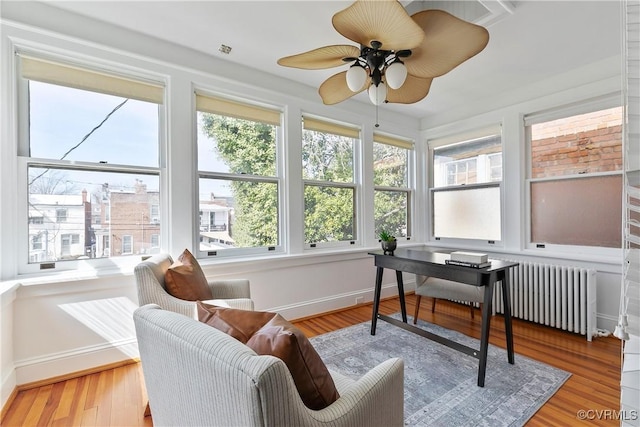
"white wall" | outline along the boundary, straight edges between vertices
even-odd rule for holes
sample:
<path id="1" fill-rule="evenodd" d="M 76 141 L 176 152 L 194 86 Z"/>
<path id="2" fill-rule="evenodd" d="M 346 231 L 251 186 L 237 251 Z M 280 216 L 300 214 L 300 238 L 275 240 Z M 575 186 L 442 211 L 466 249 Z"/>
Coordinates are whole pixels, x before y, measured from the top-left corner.
<path id="1" fill-rule="evenodd" d="M 137 304 L 131 267 L 106 271 L 67 272 L 50 275 L 19 276 L 16 246 L 19 225 L 14 208 L 18 199 L 16 186 L 1 185 L 0 190 L 0 277 L 2 284 L 1 340 L 2 405 L 16 386 L 126 359 L 136 355 L 131 313 Z M 17 167 L 15 161 L 16 140 L 12 49 L 14 43 L 122 64 L 154 74 L 166 82 L 173 109 L 169 113 L 168 140 L 193 141 L 190 94 L 193 82 L 212 88 L 286 106 L 287 117 L 298 117 L 302 111 L 361 124 L 366 138 L 372 138 L 374 110 L 371 105 L 350 101 L 329 108 L 318 103 L 315 89 L 216 60 L 196 52 L 163 43 L 100 23 L 80 20 L 42 4 L 19 7 L 13 2 L 5 2 L 2 11 L 4 18 L 10 17 L 48 29 L 44 30 L 18 24 L 2 23 L 1 115 L 0 177 L 3 183 L 15 181 Z M 256 309 L 279 310 L 285 317 L 296 318 L 351 305 L 361 296 L 371 301 L 375 272 L 372 259 L 366 252 L 378 245 L 374 238 L 368 238 L 357 249 L 334 252 L 304 252 L 298 237 L 301 225 L 295 218 L 285 226 L 290 240 L 289 255 L 262 260 L 202 262 L 207 276 L 250 279 Z M 610 64 L 595 64 L 596 72 L 588 74 L 589 82 L 567 81 L 566 76 L 548 82 L 553 92 L 525 90 L 520 102 L 461 117 L 447 116 L 427 118 L 421 122 L 392 112 L 381 115 L 381 123 L 388 131 L 417 139 L 418 212 L 429 212 L 424 188 L 426 156 L 419 129 L 424 129 L 423 137 L 496 121 L 503 122 L 505 135 L 505 182 L 506 240 L 499 253 L 555 258 L 553 254 L 528 253 L 524 249 L 523 149 L 522 114 L 616 90 Z M 193 203 L 194 193 L 192 174 L 169 173 L 170 210 L 161 214 L 171 222 L 171 234 L 162 236 L 166 250 L 176 255 L 191 244 L 194 221 L 189 209 L 180 209 Z M 616 318 L 619 298 L 619 262 L 587 255 L 575 258 L 563 254 L 558 262 L 591 264 L 599 269 L 599 327 L 608 327 L 608 319 Z M 192 170 L 192 146 L 172 144 L 169 148 L 167 170 Z M 427 242 L 427 218 L 417 224 L 416 242 Z M 287 131 L 291 138 L 299 137 L 299 121 L 286 121 Z M 386 273 L 384 296 L 393 294 L 395 277 Z M 294 181 L 287 190 L 294 194 L 302 192 Z M 407 291 L 413 288 L 412 278 L 407 277 Z M 518 98 L 513 92 L 507 99 Z"/>

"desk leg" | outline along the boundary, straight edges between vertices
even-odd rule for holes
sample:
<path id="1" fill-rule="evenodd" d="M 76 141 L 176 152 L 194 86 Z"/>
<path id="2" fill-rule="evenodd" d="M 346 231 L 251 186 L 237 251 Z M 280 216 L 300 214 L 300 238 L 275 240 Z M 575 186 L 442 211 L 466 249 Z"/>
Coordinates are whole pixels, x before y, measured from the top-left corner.
<path id="1" fill-rule="evenodd" d="M 489 339 L 490 324 L 492 309 L 492 301 L 494 286 L 494 281 L 484 287 L 484 301 L 482 309 L 482 319 L 481 334 L 480 353 L 477 385 L 480 387 L 484 387 L 486 368 Z"/>
<path id="2" fill-rule="evenodd" d="M 399 294 L 400 306 L 401 306 L 402 322 L 407 323 L 406 305 L 405 300 L 405 296 L 403 284 L 403 277 L 401 271 L 396 270 L 397 285 Z"/>
<path id="3" fill-rule="evenodd" d="M 377 267 L 376 278 L 376 282 L 374 292 L 374 296 L 372 313 L 371 328 L 371 335 L 375 335 L 377 319 L 379 308 L 381 290 L 383 273 L 384 269 L 383 267 Z"/>
<path id="4" fill-rule="evenodd" d="M 508 361 L 510 364 L 514 364 L 514 355 L 513 334 L 512 329 L 511 306 L 510 292 L 509 279 L 509 272 L 505 270 L 505 276 L 501 282 L 502 286 L 502 290 L 504 311 L 504 316 L 506 340 L 507 346 L 508 357 Z"/>

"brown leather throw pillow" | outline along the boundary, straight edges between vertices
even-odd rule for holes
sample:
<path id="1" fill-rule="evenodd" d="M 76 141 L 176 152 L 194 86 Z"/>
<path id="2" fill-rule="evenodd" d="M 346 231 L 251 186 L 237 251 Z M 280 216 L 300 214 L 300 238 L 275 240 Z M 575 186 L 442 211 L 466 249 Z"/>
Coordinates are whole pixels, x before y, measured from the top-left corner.
<path id="1" fill-rule="evenodd" d="M 270 320 L 275 316 L 275 313 L 243 310 L 216 306 L 197 301 L 197 306 L 198 320 L 207 324 L 235 338 L 244 344 L 261 328 Z"/>
<path id="2" fill-rule="evenodd" d="M 302 400 L 307 407 L 314 410 L 319 410 L 325 408 L 338 399 L 339 395 L 332 378 L 324 363 L 305 335 L 297 328 L 277 313 L 241 310 L 237 309 L 216 307 L 198 301 L 198 319 L 234 337 L 248 346 L 260 355 L 270 355 L 280 358 L 285 363 L 289 370 Z"/>
<path id="3" fill-rule="evenodd" d="M 165 286 L 168 293 L 177 298 L 189 301 L 208 300 L 214 298 L 205 276 L 199 264 L 193 255 L 186 248 L 183 253 L 179 256 L 178 260 L 173 263 L 165 273 Z"/>

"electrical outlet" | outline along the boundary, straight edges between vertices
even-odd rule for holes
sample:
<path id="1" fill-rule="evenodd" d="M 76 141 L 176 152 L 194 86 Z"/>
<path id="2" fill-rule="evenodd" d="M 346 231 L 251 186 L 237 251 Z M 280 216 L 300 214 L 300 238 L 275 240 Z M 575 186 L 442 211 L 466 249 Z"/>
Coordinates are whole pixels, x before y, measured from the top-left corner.
<path id="1" fill-rule="evenodd" d="M 362 297 L 356 297 L 355 301 L 357 305 L 358 304 L 363 304 L 364 302 L 364 297 L 360 296 Z"/>

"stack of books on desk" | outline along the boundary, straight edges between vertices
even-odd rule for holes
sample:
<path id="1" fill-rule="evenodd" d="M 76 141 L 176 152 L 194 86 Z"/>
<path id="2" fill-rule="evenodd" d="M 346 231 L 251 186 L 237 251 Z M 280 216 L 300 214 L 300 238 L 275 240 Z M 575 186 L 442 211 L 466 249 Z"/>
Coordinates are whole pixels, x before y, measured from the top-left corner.
<path id="1" fill-rule="evenodd" d="M 450 259 L 444 261 L 448 264 L 476 268 L 481 268 L 490 267 L 491 263 L 488 258 L 487 254 L 472 252 L 459 251 L 455 251 L 450 254 Z"/>

